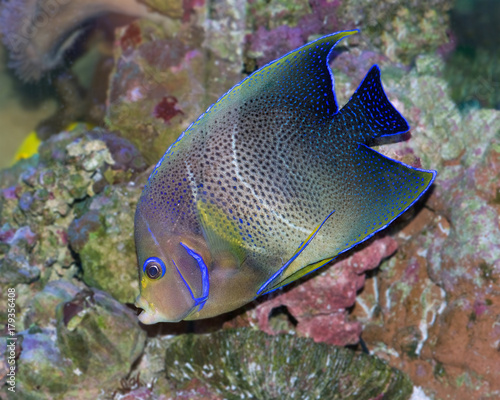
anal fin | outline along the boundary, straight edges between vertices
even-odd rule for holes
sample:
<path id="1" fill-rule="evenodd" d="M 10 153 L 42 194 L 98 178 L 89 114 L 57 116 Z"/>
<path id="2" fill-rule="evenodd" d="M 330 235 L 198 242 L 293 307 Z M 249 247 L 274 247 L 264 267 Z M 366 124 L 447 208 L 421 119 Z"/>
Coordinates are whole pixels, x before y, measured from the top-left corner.
<path id="1" fill-rule="evenodd" d="M 306 266 L 297 270 L 291 274 L 285 277 L 281 280 L 275 283 L 272 287 L 268 286 L 267 290 L 264 294 L 269 293 L 297 280 L 310 273 L 318 269 L 332 261 L 336 257 L 331 257 L 326 259 Z"/>
<path id="2" fill-rule="evenodd" d="M 289 283 L 298 278 L 292 280 L 288 280 L 289 277 L 293 275 L 299 271 L 293 270 L 289 270 L 289 268 L 292 263 L 302 252 L 309 244 L 314 238 L 321 228 L 330 217 L 335 211 L 334 210 L 323 220 L 301 244 L 289 260 L 281 267 L 261 286 L 257 292 L 257 296 L 258 295 L 269 292 L 278 288 L 282 286 L 287 283 L 281 283 L 286 280 L 288 284 Z"/>

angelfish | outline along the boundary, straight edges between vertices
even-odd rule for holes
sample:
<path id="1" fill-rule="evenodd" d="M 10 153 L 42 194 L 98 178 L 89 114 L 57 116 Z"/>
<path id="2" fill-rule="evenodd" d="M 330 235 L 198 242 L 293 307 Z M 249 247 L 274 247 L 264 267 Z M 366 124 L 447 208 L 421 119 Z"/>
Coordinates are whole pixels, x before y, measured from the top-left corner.
<path id="1" fill-rule="evenodd" d="M 275 290 L 319 268 L 387 226 L 407 209 L 429 188 L 435 177 L 436 171 L 414 168 L 381 155 L 366 145 L 371 139 L 408 132 L 409 125 L 387 98 L 381 84 L 379 67 L 374 65 L 346 105 L 339 111 L 333 88 L 333 76 L 328 62 L 331 51 L 341 39 L 358 31 L 352 30 L 328 35 L 305 45 L 260 68 L 226 93 L 191 125 L 168 149 L 151 174 L 138 203 L 135 216 L 135 237 L 139 266 L 140 292 L 135 304 L 143 310 L 139 316 L 141 322 L 148 324 L 166 321 L 192 320 L 210 317 L 236 309 L 261 295 Z"/>

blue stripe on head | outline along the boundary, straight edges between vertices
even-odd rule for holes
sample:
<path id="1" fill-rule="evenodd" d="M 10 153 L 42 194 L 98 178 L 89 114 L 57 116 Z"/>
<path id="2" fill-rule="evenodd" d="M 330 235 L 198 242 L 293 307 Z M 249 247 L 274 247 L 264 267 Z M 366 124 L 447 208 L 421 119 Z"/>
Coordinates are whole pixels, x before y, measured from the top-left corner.
<path id="1" fill-rule="evenodd" d="M 195 302 L 195 306 L 200 304 L 199 312 L 203 308 L 205 303 L 208 298 L 210 285 L 209 278 L 208 269 L 202 257 L 197 253 L 186 245 L 180 241 L 180 245 L 185 248 L 188 254 L 196 260 L 200 269 L 202 280 L 202 293 L 201 297 L 196 298 L 193 293 L 189 285 L 184 278 L 175 264 L 176 268 L 189 291 L 192 297 Z"/>

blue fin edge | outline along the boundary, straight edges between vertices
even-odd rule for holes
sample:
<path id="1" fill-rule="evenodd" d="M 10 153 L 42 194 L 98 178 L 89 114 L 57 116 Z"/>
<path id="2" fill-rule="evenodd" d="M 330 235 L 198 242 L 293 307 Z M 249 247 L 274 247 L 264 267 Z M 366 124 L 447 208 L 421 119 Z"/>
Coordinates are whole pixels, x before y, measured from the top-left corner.
<path id="1" fill-rule="evenodd" d="M 248 79 L 254 74 L 272 64 L 286 57 L 292 53 L 299 51 L 304 48 L 328 37 L 337 35 L 337 34 L 345 32 L 355 32 L 359 33 L 360 29 L 352 29 L 350 30 L 346 30 L 340 31 L 327 35 L 321 37 L 313 41 L 307 43 L 297 48 L 292 50 L 280 57 L 266 64 L 233 86 L 227 91 L 219 97 L 217 101 L 209 106 L 195 121 L 191 122 L 185 130 L 181 134 L 168 148 L 162 157 L 158 162 L 148 179 L 148 182 L 156 174 L 158 169 L 172 148 L 174 148 L 179 141 L 184 137 L 186 132 L 187 132 L 203 118 L 221 98 L 225 97 L 229 93 Z M 329 51 L 326 60 L 328 72 L 329 71 L 332 83 L 332 91 L 334 99 L 334 103 L 336 110 L 333 115 L 337 114 L 339 111 L 336 93 L 335 92 L 335 79 L 331 68 L 329 62 L 333 50 L 336 46 L 344 37 L 335 42 Z"/>
<path id="2" fill-rule="evenodd" d="M 437 171 L 433 170 L 428 170 L 410 166 L 404 163 L 397 160 L 392 159 L 380 153 L 366 145 L 362 143 L 357 144 L 364 146 L 377 153 L 381 156 L 387 159 L 402 165 L 410 169 L 424 172 L 431 173 L 433 176 L 426 189 L 416 198 L 391 221 L 385 225 L 381 227 L 360 241 L 347 248 L 340 251 L 335 257 L 336 258 L 340 255 L 348 251 L 364 242 L 372 237 L 377 233 L 382 230 L 386 228 L 416 203 L 431 186 L 434 182 L 437 175 Z M 264 293 L 261 293 L 262 289 L 276 276 L 292 261 L 289 261 L 285 266 L 281 267 L 279 271 L 274 274 L 259 290 L 256 297 L 260 295 L 268 294 L 273 292 L 288 285 L 294 282 L 289 282 L 288 284 L 279 287 Z M 319 266 L 313 270 L 309 272 L 302 277 L 307 276 L 327 264 L 334 260 L 331 260 Z M 325 220 L 323 223 L 327 221 Z"/>
<path id="3" fill-rule="evenodd" d="M 313 233 L 309 238 L 305 244 L 303 241 L 293 256 L 277 271 L 261 286 L 257 292 L 257 296 L 261 294 L 271 282 L 285 270 L 302 252 L 308 245 L 316 235 L 324 224 L 336 210 L 333 210 L 316 229 Z"/>
<path id="4" fill-rule="evenodd" d="M 380 68 L 377 64 L 373 64 L 363 78 L 358 86 L 344 106 L 349 104 L 353 99 L 353 98 L 358 92 L 361 88 L 374 68 L 378 70 L 380 87 L 384 96 L 388 103 L 392 106 L 394 110 L 405 123 L 408 129 L 388 134 L 381 135 L 373 137 L 371 139 L 390 136 L 399 135 L 407 132 L 411 129 L 410 125 L 407 120 L 396 108 L 392 103 L 388 97 L 381 79 L 381 72 Z M 340 108 L 337 113 L 341 112 Z"/>
<path id="5" fill-rule="evenodd" d="M 386 228 L 416 203 L 431 186 L 436 178 L 437 171 L 433 170 L 428 170 L 415 167 L 406 164 L 397 160 L 392 159 L 384 155 L 368 146 L 363 143 L 358 143 L 358 145 L 366 147 L 378 154 L 382 157 L 396 163 L 413 170 L 430 173 L 433 175 L 426 189 L 417 197 L 405 208 L 401 211 L 389 222 L 358 242 L 347 248 L 340 251 L 336 256 L 336 257 L 341 254 L 364 242 L 372 237 L 377 233 L 382 230 Z"/>

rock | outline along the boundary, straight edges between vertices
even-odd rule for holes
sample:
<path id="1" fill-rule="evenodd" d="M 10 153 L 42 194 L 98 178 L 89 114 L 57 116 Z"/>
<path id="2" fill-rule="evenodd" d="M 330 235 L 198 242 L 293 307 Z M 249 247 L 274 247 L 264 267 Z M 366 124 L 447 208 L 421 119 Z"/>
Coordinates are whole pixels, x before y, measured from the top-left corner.
<path id="1" fill-rule="evenodd" d="M 147 164 L 130 142 L 100 128 L 87 132 L 83 126 L 77 126 L 74 131 L 61 133 L 42 143 L 39 155 L 30 163 L 23 163 L 2 173 L 0 180 L 3 189 L 0 193 L 0 286 L 4 288 L 8 286 L 38 282 L 37 290 L 41 290 L 48 281 L 63 278 L 71 279 L 77 275 L 80 262 L 88 264 L 87 258 L 78 257 L 78 252 L 88 239 L 88 233 L 97 226 L 88 226 L 92 220 L 91 216 L 82 217 L 90 207 L 92 197 L 103 190 L 106 185 L 127 182 L 145 170 Z M 110 233 L 114 233 L 117 247 L 123 246 L 118 240 L 128 243 L 127 256 L 119 261 L 135 264 L 134 247 L 130 244 L 133 227 L 133 204 L 110 195 L 111 191 L 105 193 L 115 201 L 122 201 L 123 212 L 117 216 L 111 214 L 107 216 L 107 228 Z M 115 235 L 122 228 L 108 226 L 120 220 L 126 220 L 128 224 L 126 229 L 128 241 Z M 79 237 L 69 228 L 75 218 L 82 218 L 88 223 L 78 231 Z M 90 260 L 94 263 L 100 251 L 110 252 L 106 249 L 94 249 Z M 77 252 L 73 254 L 68 245 L 68 234 Z M 131 287 L 127 301 L 133 299 Z M 136 275 L 133 267 L 129 275 Z M 104 210 L 112 212 L 109 207 Z"/>
<path id="2" fill-rule="evenodd" d="M 248 22 L 252 29 L 247 38 L 249 52 L 247 54 L 248 58 L 255 60 L 256 65 L 260 67 L 284 53 L 304 44 L 313 38 L 342 30 L 357 28 L 361 30 L 361 36 L 349 38 L 349 43 L 343 46 L 356 46 L 363 50 L 374 50 L 388 57 L 392 62 L 409 64 L 422 52 L 437 52 L 448 53 L 453 47 L 448 35 L 449 23 L 448 13 L 452 4 L 452 0 L 431 0 L 424 4 L 414 0 L 395 2 L 378 0 L 367 3 L 347 0 L 334 2 L 320 1 L 309 2 L 283 1 L 271 8 L 265 1 L 254 1 L 249 3 Z"/>
<path id="3" fill-rule="evenodd" d="M 326 269 L 318 271 L 315 277 L 270 295 L 268 301 L 263 300 L 255 309 L 249 311 L 246 317 L 251 325 L 256 325 L 265 332 L 272 334 L 280 333 L 295 329 L 300 336 L 310 337 L 316 341 L 339 345 L 357 344 L 361 330 L 361 325 L 355 321 L 348 321 L 348 309 L 353 306 L 356 300 L 356 293 L 363 287 L 365 279 L 365 272 L 377 267 L 382 260 L 396 252 L 397 244 L 391 237 L 385 237 L 378 240 L 373 240 L 351 256 L 333 264 Z M 284 311 L 286 318 L 292 321 L 292 326 L 275 325 L 274 317 Z"/>
<path id="4" fill-rule="evenodd" d="M 24 398 L 32 400 L 49 399 L 54 395 L 60 398 L 69 388 L 68 378 L 71 378 L 72 373 L 71 369 L 72 365 L 71 361 L 64 358 L 61 354 L 55 342 L 55 332 L 51 330 L 32 329 L 32 330 L 19 332 L 20 335 L 17 344 L 21 349 L 17 364 L 18 367 L 16 377 L 16 394 L 23 393 Z"/>
<path id="5" fill-rule="evenodd" d="M 423 168 L 433 167 L 439 171 L 426 208 L 421 209 L 413 221 L 393 227 L 400 248 L 395 257 L 383 262 L 376 280 L 368 282 L 353 313 L 365 323 L 363 336 L 370 348 L 376 348 L 374 352 L 408 373 L 425 392 L 440 398 L 467 399 L 493 393 L 500 393 L 499 375 L 495 366 L 500 362 L 496 352 L 491 352 L 500 338 L 494 328 L 499 294 L 496 282 L 500 276 L 500 229 L 498 225 L 500 209 L 497 199 L 500 164 L 500 113 L 494 110 L 468 108 L 461 112 L 449 96 L 448 84 L 441 76 L 445 64 L 436 56 L 422 56 L 417 59 L 416 68 L 402 78 L 391 69 L 383 76 L 386 92 L 407 118 L 412 129 L 411 140 L 394 144 L 383 150 L 392 157 L 406 157 L 419 154 Z"/>
<path id="6" fill-rule="evenodd" d="M 49 283 L 43 291 L 37 294 L 31 305 L 30 321 L 31 325 L 29 329 L 18 332 L 16 347 L 18 351 L 16 381 L 16 393 L 22 393 L 23 399 L 94 399 L 101 395 L 104 389 L 117 386 L 119 381 L 127 376 L 132 365 L 142 352 L 145 344 L 145 332 L 141 330 L 134 313 L 104 292 L 85 289 L 81 290 L 64 281 Z M 41 305 L 51 306 L 50 309 L 40 310 Z"/>
<path id="7" fill-rule="evenodd" d="M 37 239 L 36 235 L 32 232 L 29 226 L 24 226 L 15 231 L 10 239 L 3 240 L 3 243 L 7 245 L 8 250 L 2 259 L 0 259 L 0 284 L 13 286 L 20 283 L 31 283 L 39 279 L 40 275 L 40 269 L 33 265 L 30 265 L 29 261 L 23 255 L 30 251 Z M 5 224 L 4 228 L 9 228 Z"/>
<path id="8" fill-rule="evenodd" d="M 72 247 L 80 256 L 84 282 L 88 285 L 106 291 L 122 302 L 133 303 L 138 293 L 137 264 L 134 239 L 134 211 L 139 197 L 142 191 L 142 187 L 134 185 L 109 187 L 93 198 L 89 206 L 89 211 L 73 221 L 68 229 L 68 239 Z"/>
<path id="9" fill-rule="evenodd" d="M 93 399 L 102 394 L 103 389 L 118 386 L 119 382 L 127 376 L 132 365 L 144 350 L 146 334 L 139 326 L 135 313 L 103 292 L 85 288 L 81 289 L 64 280 L 51 282 L 45 286 L 44 290 L 36 294 L 29 305 L 25 324 L 31 327 L 23 331 L 17 330 L 16 353 L 16 393 L 23 393 L 23 399 Z M 6 338 L 0 337 L 0 343 Z M 3 361 L 0 357 L 0 368 Z M 1 374 L 0 379 L 6 379 Z"/>
<path id="10" fill-rule="evenodd" d="M 110 129 L 118 131 L 135 145 L 150 164 L 156 163 L 172 142 L 216 100 L 242 78 L 243 53 L 245 33 L 245 0 L 237 0 L 229 2 L 220 2 L 210 6 L 210 17 L 203 1 L 184 2 L 183 24 L 176 22 L 166 26 L 142 20 L 118 31 L 118 39 L 115 49 L 116 64 L 111 79 L 107 122 Z"/>
<path id="11" fill-rule="evenodd" d="M 36 293 L 28 304 L 28 309 L 24 318 L 24 325 L 28 327 L 35 325 L 39 327 L 50 328 L 56 328 L 56 308 L 60 303 L 67 302 L 73 299 L 78 292 L 84 288 L 78 287 L 73 283 L 63 279 L 49 282 L 40 292 Z"/>
<path id="12" fill-rule="evenodd" d="M 127 375 L 133 362 L 138 358 L 144 349 L 146 334 L 139 326 L 135 313 L 115 300 L 107 293 L 96 290 L 83 289 L 71 301 L 60 304 L 57 309 L 57 343 L 62 354 L 73 362 L 74 367 L 81 371 L 83 379 L 96 382 L 95 387 L 106 385 L 119 380 Z M 102 367 L 106 366 L 105 375 Z"/>

